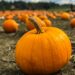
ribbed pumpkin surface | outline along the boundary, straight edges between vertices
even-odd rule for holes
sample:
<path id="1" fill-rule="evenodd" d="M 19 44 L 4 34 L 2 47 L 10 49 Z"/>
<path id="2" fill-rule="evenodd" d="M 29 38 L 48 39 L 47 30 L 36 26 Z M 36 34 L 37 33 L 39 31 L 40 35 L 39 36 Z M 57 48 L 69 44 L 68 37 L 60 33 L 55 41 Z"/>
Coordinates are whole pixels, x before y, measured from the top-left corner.
<path id="1" fill-rule="evenodd" d="M 19 67 L 25 72 L 28 74 L 32 75 L 33 74 L 37 75 L 36 74 L 40 75 L 38 74 L 44 75 L 42 74 L 46 75 L 50 73 L 56 72 L 57 71 L 62 68 L 65 64 L 67 64 L 70 58 L 71 54 L 71 44 L 69 39 L 65 33 L 59 29 L 54 27 L 45 27 L 41 29 L 45 30 L 44 31 L 44 33 L 36 34 L 37 32 L 35 29 L 29 32 L 24 35 L 23 36 L 18 42 L 16 46 L 16 62 Z"/>

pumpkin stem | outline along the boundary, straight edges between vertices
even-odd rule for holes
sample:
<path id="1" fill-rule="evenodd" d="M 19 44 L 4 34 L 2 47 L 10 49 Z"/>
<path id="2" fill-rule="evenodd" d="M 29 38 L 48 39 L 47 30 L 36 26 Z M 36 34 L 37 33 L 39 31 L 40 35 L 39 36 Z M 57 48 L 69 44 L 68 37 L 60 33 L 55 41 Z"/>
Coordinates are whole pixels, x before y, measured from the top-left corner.
<path id="1" fill-rule="evenodd" d="M 33 17 L 29 17 L 29 20 L 34 23 L 34 25 L 37 31 L 37 33 L 43 33 L 43 32 L 40 26 L 37 22 Z"/>

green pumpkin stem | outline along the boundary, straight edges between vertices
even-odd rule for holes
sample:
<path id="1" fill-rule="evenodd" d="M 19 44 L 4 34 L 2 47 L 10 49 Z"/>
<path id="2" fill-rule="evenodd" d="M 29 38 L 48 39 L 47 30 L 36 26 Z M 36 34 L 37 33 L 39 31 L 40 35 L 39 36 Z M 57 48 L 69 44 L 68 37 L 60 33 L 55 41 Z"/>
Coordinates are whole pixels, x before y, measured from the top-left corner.
<path id="1" fill-rule="evenodd" d="M 34 23 L 34 25 L 37 31 L 37 33 L 43 33 L 43 32 L 40 26 L 37 22 L 33 17 L 29 17 L 29 20 Z"/>

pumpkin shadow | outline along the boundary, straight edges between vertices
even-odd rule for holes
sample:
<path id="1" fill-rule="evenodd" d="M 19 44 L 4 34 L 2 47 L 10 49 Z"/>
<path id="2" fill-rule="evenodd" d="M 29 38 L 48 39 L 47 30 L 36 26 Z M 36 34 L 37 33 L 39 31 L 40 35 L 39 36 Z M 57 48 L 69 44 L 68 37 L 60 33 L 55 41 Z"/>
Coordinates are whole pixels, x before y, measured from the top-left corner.
<path id="1" fill-rule="evenodd" d="M 60 70 L 54 73 L 48 75 L 62 75 L 62 71 Z"/>

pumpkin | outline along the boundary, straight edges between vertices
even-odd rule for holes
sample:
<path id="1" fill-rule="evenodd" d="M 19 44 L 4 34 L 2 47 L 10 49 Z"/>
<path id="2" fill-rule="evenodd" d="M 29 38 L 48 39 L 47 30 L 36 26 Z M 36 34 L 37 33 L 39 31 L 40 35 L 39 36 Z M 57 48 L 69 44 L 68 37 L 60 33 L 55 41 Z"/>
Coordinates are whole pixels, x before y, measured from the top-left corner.
<path id="1" fill-rule="evenodd" d="M 64 13 L 61 13 L 61 19 L 66 20 L 70 19 L 70 14 L 66 12 L 62 12 Z"/>
<path id="2" fill-rule="evenodd" d="M 31 30 L 35 28 L 33 22 L 29 20 L 29 16 L 28 16 L 24 18 L 24 21 L 28 28 L 29 29 Z M 36 22 L 40 24 L 39 25 L 43 27 L 46 26 L 45 22 L 40 19 L 40 18 L 36 16 L 32 16 L 38 21 Z"/>
<path id="3" fill-rule="evenodd" d="M 29 30 L 35 29 L 34 28 L 34 27 L 33 23 L 29 20 L 29 16 L 28 16 L 24 18 L 26 20 L 24 22 L 27 26 Z"/>
<path id="4" fill-rule="evenodd" d="M 28 18 L 28 14 L 23 15 L 25 14 L 21 14 L 20 16 L 20 20 L 23 22 L 25 22 L 26 18 Z"/>
<path id="5" fill-rule="evenodd" d="M 43 19 L 43 20 L 45 23 L 47 27 L 52 26 L 52 22 L 48 19 Z"/>
<path id="6" fill-rule="evenodd" d="M 20 14 L 18 14 L 17 17 L 21 22 L 22 20 L 22 15 Z"/>
<path id="7" fill-rule="evenodd" d="M 73 29 L 75 26 L 75 18 L 73 18 L 72 20 L 71 18 L 70 24 Z"/>
<path id="8" fill-rule="evenodd" d="M 5 19 L 13 19 L 14 15 L 7 15 L 6 14 Z"/>
<path id="9" fill-rule="evenodd" d="M 8 19 L 10 20 L 5 20 L 3 23 L 3 29 L 6 30 L 4 31 L 9 33 L 16 32 L 17 31 L 19 27 L 18 23 L 14 20 L 12 19 Z"/>
<path id="10" fill-rule="evenodd" d="M 46 25 L 44 21 L 42 20 L 37 16 L 33 16 L 33 17 L 41 27 L 46 27 Z"/>
<path id="11" fill-rule="evenodd" d="M 43 20 L 43 19 L 47 19 L 47 16 L 45 15 L 39 15 L 38 17 Z"/>
<path id="12" fill-rule="evenodd" d="M 56 17 L 53 13 L 49 13 L 48 11 L 47 15 L 49 18 L 56 19 Z"/>
<path id="13" fill-rule="evenodd" d="M 46 75 L 57 71 L 63 67 L 67 64 L 70 58 L 72 49 L 71 46 L 70 40 L 69 39 L 67 35 L 61 30 L 55 27 L 42 27 L 40 28 L 36 21 L 34 21 L 34 19 L 30 18 L 33 20 L 36 28 L 37 29 L 34 29 L 30 31 L 23 35 L 17 43 L 16 46 L 16 53 L 15 51 L 16 59 L 16 63 L 21 70 L 29 75 Z"/>
<path id="14" fill-rule="evenodd" d="M 45 26 L 51 26 L 52 24 L 52 23 L 48 18 L 46 15 L 40 15 L 39 18 L 43 21 L 45 21 L 43 22 L 47 25 Z"/>

